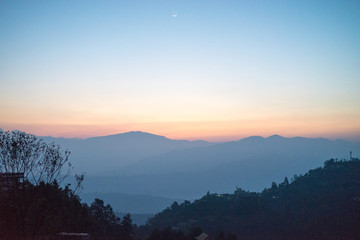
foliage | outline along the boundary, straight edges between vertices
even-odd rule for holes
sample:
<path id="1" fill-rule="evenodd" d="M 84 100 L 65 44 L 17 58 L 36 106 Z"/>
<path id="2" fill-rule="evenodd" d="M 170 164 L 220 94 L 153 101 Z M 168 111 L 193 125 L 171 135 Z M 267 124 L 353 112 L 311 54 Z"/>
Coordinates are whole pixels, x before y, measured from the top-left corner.
<path id="1" fill-rule="evenodd" d="M 68 175 L 72 169 L 69 159 L 70 152 L 61 150 L 60 146 L 51 143 L 49 144 L 33 135 L 18 131 L 6 132 L 0 131 L 0 205 L 2 214 L 0 222 L 0 228 L 4 235 L 11 236 L 10 239 L 24 239 L 28 238 L 35 239 L 46 233 L 51 229 L 55 230 L 55 225 L 63 227 L 64 220 L 68 215 L 68 210 L 73 209 L 74 205 L 81 205 L 77 198 L 69 188 L 69 185 L 64 189 L 59 188 L 58 183 L 63 181 Z M 83 176 L 76 176 L 77 184 L 78 188 L 83 180 Z M 63 210 L 62 217 L 57 216 L 59 209 Z M 75 211 L 78 217 L 83 216 L 79 212 Z M 76 228 L 77 225 L 73 222 L 70 225 Z"/>
<path id="2" fill-rule="evenodd" d="M 342 161 L 330 160 L 325 162 L 324 167 L 311 170 L 304 175 L 295 176 L 291 184 L 287 178 L 280 184 L 272 183 L 270 188 L 260 193 L 253 193 L 237 188 L 234 194 L 208 194 L 190 204 L 186 202 L 181 204 L 175 203 L 169 208 L 154 216 L 148 223 L 151 228 L 163 229 L 168 226 L 183 230 L 185 232 L 192 227 L 197 226 L 218 239 L 235 238 L 233 234 L 228 235 L 220 232 L 236 233 L 239 239 L 357 239 L 360 235 L 360 190 L 360 159 L 353 159 L 349 161 Z"/>
<path id="3" fill-rule="evenodd" d="M 0 239 L 8 240 L 19 239 L 43 239 L 45 236 L 51 239 L 61 232 L 73 232 L 77 233 L 82 232 L 88 233 L 96 239 L 113 240 L 111 239 L 128 240 L 132 240 L 133 228 L 130 214 L 126 215 L 122 220 L 116 217 L 110 205 L 105 205 L 102 200 L 96 198 L 89 208 L 86 204 L 81 203 L 79 197 L 67 186 L 64 188 L 59 187 L 58 182 L 48 183 L 41 182 L 37 187 L 29 182 L 24 182 L 22 192 L 9 190 L 7 194 L 0 195 Z M 32 194 L 32 199 L 25 199 L 29 196 L 28 192 Z M 30 202 L 24 207 L 22 203 L 28 201 Z"/>
<path id="4" fill-rule="evenodd" d="M 96 198 L 89 208 L 90 215 L 92 222 L 91 231 L 90 229 L 91 235 L 97 239 L 117 239 L 128 240 L 132 239 L 131 235 L 133 232 L 133 227 L 131 218 L 130 214 L 125 215 L 122 220 L 115 215 L 112 208 L 109 204 L 104 205 L 104 201 Z"/>
<path id="5" fill-rule="evenodd" d="M 47 143 L 33 135 L 18 131 L 6 132 L 0 131 L 0 213 L 0 239 L 32 239 L 53 238 L 60 232 L 88 232 L 100 239 L 119 239 L 128 240 L 132 239 L 133 228 L 130 214 L 126 216 L 122 220 L 116 217 L 110 205 L 105 206 L 102 200 L 97 199 L 89 206 L 81 203 L 79 198 L 68 185 L 63 189 L 58 184 L 65 179 L 72 169 L 69 159 L 70 152 L 61 150 L 60 146 L 51 143 Z M 83 175 L 74 175 L 77 182 L 76 190 L 84 179 Z M 14 174 L 23 175 L 24 179 L 14 178 Z"/>
<path id="6" fill-rule="evenodd" d="M 0 212 L 2 213 L 0 217 L 0 239 L 37 239 L 43 236 L 52 236 L 59 232 L 87 232 L 90 221 L 86 205 L 82 204 L 78 198 L 69 187 L 60 188 L 57 182 L 49 183 L 40 182 L 37 186 L 25 181 L 21 190 L 15 189 L 9 189 L 6 193 L 1 195 L 0 200 Z"/>
<path id="7" fill-rule="evenodd" d="M 123 218 L 120 223 L 120 235 L 122 240 L 131 240 L 134 233 L 134 227 L 132 223 L 131 215 L 128 212 Z"/>

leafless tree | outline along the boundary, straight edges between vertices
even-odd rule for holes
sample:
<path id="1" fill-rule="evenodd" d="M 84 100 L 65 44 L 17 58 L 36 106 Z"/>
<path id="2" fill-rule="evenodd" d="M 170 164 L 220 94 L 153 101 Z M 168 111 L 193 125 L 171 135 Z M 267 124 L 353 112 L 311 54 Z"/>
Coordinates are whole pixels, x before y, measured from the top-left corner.
<path id="1" fill-rule="evenodd" d="M 59 145 L 52 143 L 49 144 L 38 138 L 34 135 L 18 131 L 13 131 L 11 132 L 8 131 L 4 132 L 0 132 L 0 173 L 24 173 L 25 179 L 36 185 L 43 181 L 46 183 L 50 183 L 55 180 L 60 183 L 69 175 L 71 168 L 71 163 L 68 161 L 70 153 L 69 151 L 62 151 Z"/>

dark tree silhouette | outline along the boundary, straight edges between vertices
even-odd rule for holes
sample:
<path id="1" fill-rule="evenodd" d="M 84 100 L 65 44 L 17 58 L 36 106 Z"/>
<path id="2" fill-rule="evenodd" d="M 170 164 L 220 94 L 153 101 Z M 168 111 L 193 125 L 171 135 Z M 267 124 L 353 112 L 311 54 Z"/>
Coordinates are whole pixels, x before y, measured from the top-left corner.
<path id="1" fill-rule="evenodd" d="M 134 232 L 134 230 L 132 222 L 131 216 L 132 215 L 128 214 L 124 216 L 121 221 L 121 228 L 120 226 L 121 232 L 121 239 L 124 240 L 131 240 Z"/>
<path id="2" fill-rule="evenodd" d="M 93 224 L 91 230 L 92 235 L 98 238 L 108 236 L 112 236 L 114 237 L 120 233 L 119 225 L 120 221 L 120 219 L 116 217 L 115 213 L 114 213 L 112 208 L 109 204 L 105 205 L 104 206 L 104 201 L 99 199 L 95 199 L 93 203 L 91 205 L 89 209 L 91 218 L 93 222 Z"/>
<path id="3" fill-rule="evenodd" d="M 52 209 L 48 207 L 49 203 L 47 196 L 51 194 L 54 189 L 58 189 L 58 182 L 62 182 L 68 175 L 72 168 L 69 159 L 70 152 L 61 150 L 60 146 L 53 143 L 49 144 L 33 135 L 18 131 L 6 132 L 0 131 L 0 211 L 2 214 L 0 224 L 0 229 L 3 235 L 9 239 L 37 239 L 44 228 L 47 220 L 51 217 Z M 78 183 L 77 186 L 80 186 L 83 176 L 77 176 Z M 52 186 L 50 187 L 41 187 L 43 186 Z"/>

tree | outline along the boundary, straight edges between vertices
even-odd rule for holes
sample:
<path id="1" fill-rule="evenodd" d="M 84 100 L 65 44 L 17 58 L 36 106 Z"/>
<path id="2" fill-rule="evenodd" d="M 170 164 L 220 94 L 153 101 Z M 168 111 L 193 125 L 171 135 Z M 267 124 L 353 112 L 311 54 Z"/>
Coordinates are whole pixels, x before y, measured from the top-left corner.
<path id="1" fill-rule="evenodd" d="M 5 239 L 37 239 L 47 221 L 52 218 L 50 204 L 48 197 L 69 174 L 72 169 L 69 159 L 70 152 L 61 150 L 60 146 L 53 143 L 46 143 L 34 135 L 19 131 L 6 132 L 0 131 L 0 210 L 1 214 L 0 229 Z M 80 186 L 84 176 L 76 176 L 77 184 L 76 188 Z M 23 177 L 23 182 L 18 181 L 19 176 Z M 50 187 L 42 187 L 46 185 Z"/>
<path id="2" fill-rule="evenodd" d="M 99 199 L 95 199 L 93 203 L 91 205 L 89 209 L 91 218 L 93 222 L 92 231 L 92 235 L 96 237 L 114 237 L 118 234 L 120 233 L 120 219 L 116 217 L 115 213 L 114 213 L 112 208 L 109 204 L 105 205 L 104 206 L 104 201 Z"/>
<path id="3" fill-rule="evenodd" d="M 5 132 L 0 131 L 0 173 L 24 173 L 25 179 L 36 185 L 43 181 L 46 183 L 51 183 L 55 181 L 61 182 L 69 175 L 71 168 L 71 163 L 67 160 L 69 160 L 70 151 L 66 150 L 62 151 L 59 145 L 52 143 L 46 143 L 41 139 L 38 138 L 34 135 L 19 131 Z"/>
<path id="4" fill-rule="evenodd" d="M 277 184 L 274 182 L 272 182 L 271 189 L 274 190 L 278 188 Z"/>
<path id="5" fill-rule="evenodd" d="M 174 210 L 179 208 L 179 203 L 178 205 L 177 201 L 174 201 L 170 207 L 170 209 Z"/>
<path id="6" fill-rule="evenodd" d="M 288 186 L 289 185 L 289 181 L 287 177 L 285 177 L 283 182 L 279 184 L 279 188 L 280 187 Z"/>
<path id="7" fill-rule="evenodd" d="M 324 167 L 328 167 L 327 168 L 331 167 L 335 165 L 335 160 L 334 159 L 330 159 L 324 162 Z"/>
<path id="8" fill-rule="evenodd" d="M 132 239 L 132 235 L 134 232 L 131 216 L 128 212 L 122 219 L 120 225 L 121 223 L 121 239 L 124 240 L 130 240 Z"/>
<path id="9" fill-rule="evenodd" d="M 285 185 L 289 185 L 289 181 L 287 177 L 285 177 L 284 180 L 283 184 Z"/>

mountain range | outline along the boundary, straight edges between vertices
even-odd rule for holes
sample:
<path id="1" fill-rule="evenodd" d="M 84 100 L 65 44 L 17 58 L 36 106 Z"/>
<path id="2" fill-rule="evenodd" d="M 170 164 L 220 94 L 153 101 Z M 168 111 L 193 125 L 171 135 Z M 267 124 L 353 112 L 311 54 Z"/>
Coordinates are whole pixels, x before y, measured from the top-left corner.
<path id="1" fill-rule="evenodd" d="M 44 140 L 48 142 L 54 142 L 60 145 L 63 149 L 67 149 L 71 151 L 71 161 L 75 168 L 90 175 L 118 175 L 117 171 L 126 166 L 148 157 L 157 155 L 175 150 L 181 150 L 189 148 L 195 148 L 214 145 L 212 143 L 201 141 L 171 140 L 165 137 L 143 132 L 137 131 L 135 132 L 129 132 L 120 134 L 82 139 L 75 138 L 71 139 L 63 138 L 43 137 Z"/>
<path id="2" fill-rule="evenodd" d="M 257 136 L 249 137 L 236 141 L 216 143 L 203 141 L 172 140 L 165 137 L 143 132 L 127 132 L 127 133 L 84 139 L 74 139 L 43 137 L 45 141 L 54 142 L 71 151 L 70 159 L 76 171 L 86 173 L 82 195 L 88 202 L 90 197 L 96 194 L 108 194 L 105 196 L 120 196 L 118 194 L 126 194 L 127 198 L 132 195 L 136 199 L 141 195 L 151 196 L 154 201 L 161 199 L 185 199 L 192 200 L 201 196 L 208 192 L 233 192 L 236 187 L 252 191 L 260 191 L 269 185 L 269 181 L 281 182 L 285 176 L 291 177 L 295 174 L 304 173 L 310 169 L 321 166 L 324 161 L 332 158 L 349 159 L 349 151 L 353 151 L 354 155 L 360 152 L 360 143 L 340 140 L 330 140 L 322 138 L 306 138 L 300 137 L 288 138 L 276 135 L 265 138 Z M 138 209 L 126 204 L 116 204 L 116 210 L 123 212 L 131 211 L 139 213 L 149 211 L 139 204 Z M 121 202 L 118 197 L 107 197 L 110 204 Z"/>

